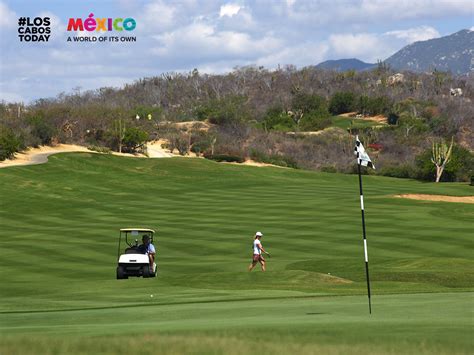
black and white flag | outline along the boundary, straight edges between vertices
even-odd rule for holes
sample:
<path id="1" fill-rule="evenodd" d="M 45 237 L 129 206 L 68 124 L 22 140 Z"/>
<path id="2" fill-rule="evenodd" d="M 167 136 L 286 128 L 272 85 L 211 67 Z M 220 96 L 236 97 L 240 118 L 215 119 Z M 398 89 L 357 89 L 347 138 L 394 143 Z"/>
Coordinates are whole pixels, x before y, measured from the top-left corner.
<path id="1" fill-rule="evenodd" d="M 372 162 L 370 158 L 366 152 L 364 147 L 357 136 L 356 137 L 356 144 L 354 149 L 354 153 L 357 157 L 357 161 L 359 165 L 364 166 L 370 167 L 374 169 L 375 169 L 375 167 Z"/>

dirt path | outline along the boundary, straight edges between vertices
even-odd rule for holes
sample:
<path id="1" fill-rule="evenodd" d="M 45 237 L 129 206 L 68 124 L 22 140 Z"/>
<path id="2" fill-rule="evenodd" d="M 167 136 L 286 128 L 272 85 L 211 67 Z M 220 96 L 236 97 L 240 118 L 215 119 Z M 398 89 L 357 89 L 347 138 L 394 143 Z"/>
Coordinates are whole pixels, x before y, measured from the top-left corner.
<path id="1" fill-rule="evenodd" d="M 162 144 L 166 143 L 166 141 L 162 140 L 157 140 L 159 141 L 148 142 L 147 145 L 147 152 L 149 157 L 152 158 L 160 158 L 171 157 L 176 156 L 164 148 L 162 148 Z"/>
<path id="2" fill-rule="evenodd" d="M 438 195 L 416 194 L 404 194 L 400 195 L 394 195 L 394 197 L 428 201 L 452 202 L 463 203 L 468 203 L 473 204 L 474 202 L 474 196 L 452 196 Z"/>

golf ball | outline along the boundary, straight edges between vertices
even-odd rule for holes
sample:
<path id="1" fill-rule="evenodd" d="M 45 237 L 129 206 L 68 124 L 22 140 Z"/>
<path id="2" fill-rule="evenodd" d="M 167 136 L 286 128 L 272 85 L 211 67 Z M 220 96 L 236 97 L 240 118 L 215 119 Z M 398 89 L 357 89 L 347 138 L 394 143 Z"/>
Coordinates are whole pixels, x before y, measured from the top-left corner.
<path id="1" fill-rule="evenodd" d="M 150 296 L 152 299 L 154 297 L 152 293 Z"/>

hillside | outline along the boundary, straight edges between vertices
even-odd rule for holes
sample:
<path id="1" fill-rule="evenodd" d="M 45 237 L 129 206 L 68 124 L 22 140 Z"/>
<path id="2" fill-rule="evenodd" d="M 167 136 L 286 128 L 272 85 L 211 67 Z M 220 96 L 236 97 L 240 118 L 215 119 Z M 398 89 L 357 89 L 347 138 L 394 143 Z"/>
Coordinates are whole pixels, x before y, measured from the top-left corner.
<path id="1" fill-rule="evenodd" d="M 377 64 L 366 63 L 362 61 L 355 58 L 350 59 L 328 60 L 320 63 L 314 68 L 329 70 L 341 71 L 354 70 L 359 71 L 374 68 Z"/>
<path id="2" fill-rule="evenodd" d="M 403 48 L 384 61 L 396 70 L 408 70 L 416 72 L 430 72 L 434 70 L 443 71 L 449 71 L 457 75 L 470 74 L 474 69 L 474 31 L 466 30 L 462 30 L 450 35 L 425 41 L 421 41 L 413 43 Z"/>
<path id="3" fill-rule="evenodd" d="M 434 70 L 451 72 L 456 75 L 465 75 L 473 72 L 474 68 L 474 31 L 465 29 L 450 35 L 424 41 L 415 42 L 404 47 L 383 61 L 396 71 L 410 71 L 420 73 L 431 72 Z M 378 65 L 363 62 L 355 58 L 349 59 L 329 60 L 322 62 L 314 67 L 321 69 L 340 71 L 354 70 L 359 71 L 374 69 Z"/>
<path id="4" fill-rule="evenodd" d="M 322 70 L 311 67 L 299 69 L 288 67 L 272 71 L 261 67 L 237 68 L 230 73 L 219 75 L 200 74 L 197 70 L 189 73 L 170 73 L 157 77 L 143 78 L 122 88 L 108 88 L 65 95 L 38 101 L 29 105 L 0 103 L 0 160 L 11 158 L 15 153 L 27 147 L 62 143 L 83 145 L 99 151 L 116 151 L 124 153 L 145 153 L 147 142 L 160 140 L 166 143 L 165 149 L 184 155 L 199 155 L 210 159 L 237 162 L 248 160 L 294 168 L 349 173 L 353 172 L 354 162 L 352 151 L 355 135 L 359 135 L 367 147 L 378 168 L 375 174 L 435 181 L 435 168 L 430 159 L 433 141 L 442 145 L 454 138 L 453 158 L 443 174 L 441 181 L 470 181 L 474 163 L 474 138 L 472 126 L 474 91 L 474 77 L 457 77 L 444 72 L 396 74 L 392 69 L 382 64 L 371 70 L 338 72 L 333 70 Z M 375 124 L 369 117 L 381 117 L 383 124 Z M 450 94 L 450 88 L 458 88 L 461 94 L 455 96 Z M 352 117 L 339 116 L 352 113 Z"/>

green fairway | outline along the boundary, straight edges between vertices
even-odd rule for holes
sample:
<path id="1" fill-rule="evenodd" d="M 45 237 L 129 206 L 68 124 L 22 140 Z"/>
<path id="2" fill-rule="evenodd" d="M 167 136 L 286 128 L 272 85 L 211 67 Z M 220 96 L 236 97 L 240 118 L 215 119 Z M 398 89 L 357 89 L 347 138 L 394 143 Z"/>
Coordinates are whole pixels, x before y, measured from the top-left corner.
<path id="1" fill-rule="evenodd" d="M 260 168 L 217 163 L 201 159 L 137 159 L 83 153 L 51 155 L 48 164 L 0 169 L 0 222 L 3 228 L 0 240 L 0 354 L 44 353 L 58 354 L 67 353 L 196 353 L 200 354 L 287 353 L 371 354 L 388 353 L 469 353 L 472 348 L 474 264 L 472 253 L 472 238 L 474 227 L 474 206 L 469 204 L 418 201 L 393 198 L 395 194 L 413 193 L 459 195 L 474 195 L 474 188 L 464 184 L 435 184 L 373 176 L 364 176 L 365 206 L 374 314 L 368 315 L 357 175 L 319 173 L 281 168 Z M 149 227 L 157 230 L 156 242 L 159 276 L 155 279 L 115 280 L 118 230 L 125 227 Z M 265 274 L 257 268 L 250 274 L 246 271 L 251 255 L 252 236 L 258 229 L 265 233 L 261 243 L 272 253 Z"/>
<path id="2" fill-rule="evenodd" d="M 384 126 L 386 125 L 382 123 L 382 124 L 376 121 L 366 120 L 348 117 L 340 116 L 333 116 L 332 118 L 331 116 L 332 126 L 341 128 L 346 129 L 350 129 L 348 128 L 355 129 L 371 127 Z"/>

